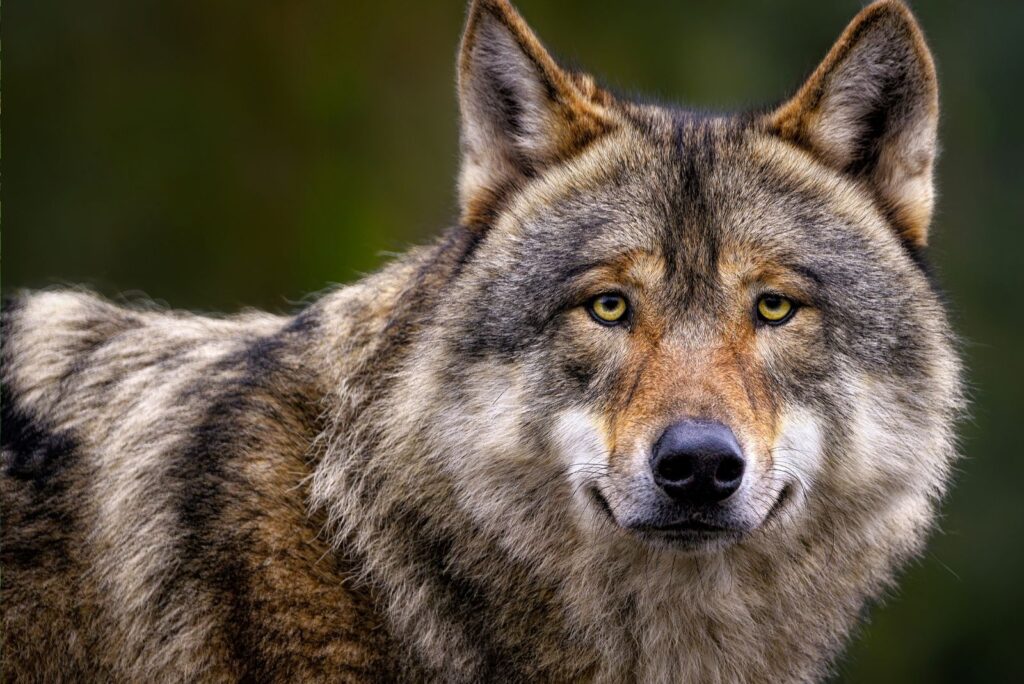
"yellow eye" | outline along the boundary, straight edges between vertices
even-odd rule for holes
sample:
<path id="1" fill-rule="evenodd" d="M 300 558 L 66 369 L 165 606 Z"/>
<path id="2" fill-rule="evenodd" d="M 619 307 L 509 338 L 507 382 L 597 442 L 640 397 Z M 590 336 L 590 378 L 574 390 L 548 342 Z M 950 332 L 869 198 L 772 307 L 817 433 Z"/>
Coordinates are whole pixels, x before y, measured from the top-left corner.
<path id="1" fill-rule="evenodd" d="M 780 324 L 788 320 L 795 311 L 795 305 L 791 300 L 783 296 L 774 294 L 767 294 L 760 297 L 757 304 L 757 311 L 758 315 L 761 320 L 770 324 Z"/>
<path id="2" fill-rule="evenodd" d="M 623 296 L 615 294 L 602 294 L 591 301 L 590 306 L 590 311 L 593 317 L 599 322 L 605 324 L 614 324 L 622 321 L 628 310 L 628 304 L 626 300 Z"/>

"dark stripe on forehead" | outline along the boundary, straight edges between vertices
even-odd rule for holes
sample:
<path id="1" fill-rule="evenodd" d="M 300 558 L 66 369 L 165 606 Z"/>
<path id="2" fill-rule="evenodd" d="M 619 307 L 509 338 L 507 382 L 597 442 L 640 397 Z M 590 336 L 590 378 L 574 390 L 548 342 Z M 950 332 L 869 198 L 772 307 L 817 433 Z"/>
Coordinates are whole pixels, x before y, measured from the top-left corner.
<path id="1" fill-rule="evenodd" d="M 672 149 L 675 178 L 665 189 L 672 194 L 665 199 L 668 211 L 663 242 L 663 250 L 668 270 L 667 275 L 674 280 L 680 303 L 684 304 L 699 294 L 702 285 L 713 286 L 720 248 L 713 198 L 709 196 L 707 181 L 717 162 L 717 140 L 715 120 L 688 112 L 675 112 Z"/>

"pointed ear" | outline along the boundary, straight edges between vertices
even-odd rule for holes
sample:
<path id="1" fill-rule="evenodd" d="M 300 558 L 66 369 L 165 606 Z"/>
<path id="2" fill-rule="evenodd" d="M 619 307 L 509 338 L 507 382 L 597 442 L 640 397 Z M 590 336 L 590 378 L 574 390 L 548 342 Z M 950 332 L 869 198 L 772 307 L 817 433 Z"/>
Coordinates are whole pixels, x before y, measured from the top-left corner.
<path id="1" fill-rule="evenodd" d="M 472 0 L 459 60 L 462 162 L 460 177 L 460 200 L 464 225 L 488 225 L 501 201 L 518 186 L 547 167 L 574 156 L 608 129 L 607 108 L 611 97 L 596 87 L 591 77 L 562 71 L 507 0 Z"/>
<path id="2" fill-rule="evenodd" d="M 933 164 L 936 154 L 936 134 L 938 118 L 937 84 L 934 63 L 915 19 L 905 5 L 897 0 L 882 0 L 867 7 L 851 23 L 825 59 L 793 99 L 767 117 L 771 130 L 803 147 L 834 168 L 867 181 L 903 239 L 916 246 L 925 246 L 933 207 Z"/>

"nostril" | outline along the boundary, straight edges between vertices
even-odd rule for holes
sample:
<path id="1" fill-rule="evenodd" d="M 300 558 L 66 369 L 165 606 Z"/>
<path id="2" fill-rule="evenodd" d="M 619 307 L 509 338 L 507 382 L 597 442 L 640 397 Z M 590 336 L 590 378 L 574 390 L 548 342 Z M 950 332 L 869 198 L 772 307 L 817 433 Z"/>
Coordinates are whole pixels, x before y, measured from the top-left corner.
<path id="1" fill-rule="evenodd" d="M 691 478 L 694 474 L 694 462 L 687 454 L 679 454 L 671 457 L 665 458 L 659 461 L 656 468 L 656 476 L 661 480 L 668 483 L 681 483 Z"/>
<path id="2" fill-rule="evenodd" d="M 738 480 L 742 477 L 744 469 L 743 461 L 731 455 L 723 458 L 715 472 L 715 478 L 718 483 L 722 485 L 728 485 Z"/>

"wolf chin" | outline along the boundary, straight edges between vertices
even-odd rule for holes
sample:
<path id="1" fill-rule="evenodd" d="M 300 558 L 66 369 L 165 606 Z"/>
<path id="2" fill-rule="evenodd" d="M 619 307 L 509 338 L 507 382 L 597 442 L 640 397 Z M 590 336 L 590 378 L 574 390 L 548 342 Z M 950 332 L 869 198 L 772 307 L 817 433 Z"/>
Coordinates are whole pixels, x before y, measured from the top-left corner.
<path id="1" fill-rule="evenodd" d="M 863 9 L 797 94 L 778 107 L 737 115 L 712 115 L 620 99 L 586 75 L 560 68 L 506 0 L 476 0 L 470 7 L 457 70 L 462 120 L 459 222 L 432 245 L 414 250 L 358 283 L 329 292 L 290 318 L 258 313 L 215 318 L 109 303 L 82 291 L 25 292 L 8 300 L 3 313 L 3 586 L 3 666 L 10 681 L 530 681 L 759 682 L 818 681 L 827 675 L 867 604 L 891 587 L 895 573 L 921 551 L 956 456 L 953 430 L 962 405 L 956 344 L 926 265 L 938 107 L 934 65 L 915 20 L 902 3 L 884 0 Z"/>

